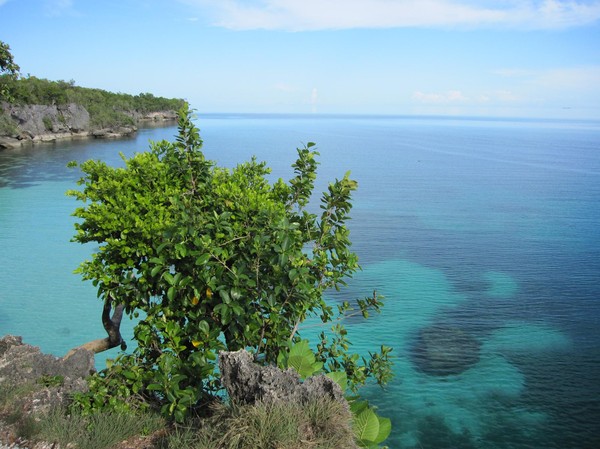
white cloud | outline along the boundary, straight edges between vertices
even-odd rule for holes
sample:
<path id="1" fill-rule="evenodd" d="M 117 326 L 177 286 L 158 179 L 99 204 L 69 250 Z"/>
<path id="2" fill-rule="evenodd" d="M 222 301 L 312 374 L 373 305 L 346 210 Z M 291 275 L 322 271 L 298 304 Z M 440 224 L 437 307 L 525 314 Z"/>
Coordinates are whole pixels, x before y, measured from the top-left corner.
<path id="1" fill-rule="evenodd" d="M 8 2 L 10 0 L 0 0 L 0 6 L 1 6 Z"/>
<path id="2" fill-rule="evenodd" d="M 563 28 L 586 25 L 600 20 L 600 0 L 484 0 L 478 1 L 470 0 L 197 0 L 179 0 L 209 10 L 216 25 L 238 30 L 261 29 L 296 31 L 359 28 L 438 27 L 505 27 L 535 29 Z"/>
<path id="3" fill-rule="evenodd" d="M 443 105 L 447 106 L 466 105 L 464 106 L 483 105 L 493 103 L 516 103 L 524 99 L 513 92 L 509 90 L 500 90 L 490 91 L 478 94 L 466 95 L 462 92 L 458 90 L 450 90 L 450 91 L 439 93 L 425 93 L 421 91 L 417 91 L 413 93 L 412 98 L 414 102 L 425 105 Z"/>
<path id="4" fill-rule="evenodd" d="M 73 0 L 45 0 L 45 9 L 46 13 L 50 16 L 60 16 L 66 13 L 70 14 L 74 14 L 73 4 Z"/>
<path id="5" fill-rule="evenodd" d="M 494 100 L 501 103 L 514 103 L 518 102 L 522 100 L 519 96 L 510 90 L 497 90 L 486 96 L 489 99 Z"/>
<path id="6" fill-rule="evenodd" d="M 463 95 L 461 91 L 456 90 L 452 90 L 444 93 L 426 93 L 419 91 L 413 93 L 413 99 L 420 103 L 429 104 L 439 104 L 460 103 L 465 102 L 470 100 Z"/>
<path id="7" fill-rule="evenodd" d="M 574 90 L 589 89 L 600 90 L 600 67 L 584 67 L 582 68 L 567 68 L 553 69 L 538 73 L 535 79 L 535 83 L 546 88 L 557 89 L 565 89 Z"/>
<path id="8" fill-rule="evenodd" d="M 274 85 L 274 88 L 279 91 L 284 92 L 294 92 L 298 90 L 298 88 L 292 85 L 283 82 L 279 82 Z"/>
<path id="9" fill-rule="evenodd" d="M 589 89 L 600 90 L 600 66 L 589 66 L 585 67 L 567 67 L 539 70 L 529 69 L 509 68 L 499 69 L 492 72 L 502 77 L 517 80 L 528 85 L 549 89 L 560 90 L 574 90 Z"/>

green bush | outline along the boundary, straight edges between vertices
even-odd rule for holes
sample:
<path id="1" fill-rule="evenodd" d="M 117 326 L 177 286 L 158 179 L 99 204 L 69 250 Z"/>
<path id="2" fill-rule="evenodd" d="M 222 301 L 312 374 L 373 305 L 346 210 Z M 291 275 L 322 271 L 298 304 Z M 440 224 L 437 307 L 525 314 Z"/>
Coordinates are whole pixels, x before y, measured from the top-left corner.
<path id="1" fill-rule="evenodd" d="M 12 101 L 12 86 L 15 80 L 20 76 L 19 72 L 20 68 L 14 61 L 13 56 L 10 50 L 10 46 L 2 41 L 0 41 L 0 101 Z"/>
<path id="2" fill-rule="evenodd" d="M 6 114 L 0 110 L 0 135 L 7 136 L 17 136 L 19 133 L 16 123 Z"/>
<path id="3" fill-rule="evenodd" d="M 345 371 L 349 386 L 354 389 L 371 377 L 383 384 L 390 376 L 389 347 L 363 358 L 348 352 L 348 340 L 342 321 L 351 308 L 348 302 L 336 306 L 325 300 L 325 291 L 341 288 L 359 267 L 357 257 L 352 251 L 346 222 L 351 208 L 351 195 L 358 185 L 348 175 L 331 183 L 321 197 L 321 215 L 314 214 L 307 209 L 315 184 L 318 154 L 311 143 L 298 150 L 298 159 L 293 165 L 294 177 L 287 183 L 280 179 L 272 184 L 267 179 L 269 168 L 254 159 L 229 170 L 206 160 L 201 150 L 202 141 L 186 106 L 180 113 L 177 141 L 152 143 L 151 151 L 126 159 L 124 168 L 113 168 L 98 160 L 82 163 L 82 190 L 68 192 L 85 204 L 73 213 L 79 218 L 75 240 L 82 243 L 94 242 L 101 248 L 78 268 L 84 279 L 92 280 L 105 304 L 122 305 L 129 315 L 144 314 L 133 331 L 137 346 L 133 355 L 121 355 L 106 372 L 96 376 L 90 395 L 78 401 L 85 408 L 128 405 L 130 395 L 160 407 L 163 413 L 180 422 L 219 390 L 219 376 L 215 369 L 218 351 L 250 348 L 263 363 L 276 363 L 280 351 L 301 340 L 302 324 L 310 316 L 320 319 L 325 327 L 331 326 L 330 343 L 322 337 L 316 357 L 326 371 Z M 381 298 L 376 294 L 357 301 L 356 310 L 366 317 L 369 310 L 380 310 Z M 121 382 L 123 396 L 110 396 L 113 404 L 106 403 L 105 392 L 120 391 L 109 387 Z"/>
<path id="4" fill-rule="evenodd" d="M 51 118 L 48 116 L 44 116 L 42 120 L 45 128 L 48 131 L 52 131 L 53 127 L 53 124 Z"/>

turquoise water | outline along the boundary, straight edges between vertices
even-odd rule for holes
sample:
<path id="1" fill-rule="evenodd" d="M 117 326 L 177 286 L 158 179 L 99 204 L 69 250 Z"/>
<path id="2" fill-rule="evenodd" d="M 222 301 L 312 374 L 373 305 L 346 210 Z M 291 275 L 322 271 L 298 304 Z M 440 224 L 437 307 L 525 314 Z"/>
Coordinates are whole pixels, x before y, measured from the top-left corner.
<path id="1" fill-rule="evenodd" d="M 600 123 L 584 122 L 485 120 L 396 117 L 328 117 L 209 115 L 198 117 L 207 156 L 229 167 L 254 155 L 269 162 L 275 177 L 291 178 L 296 146 L 315 140 L 321 153 L 320 186 L 350 170 L 359 183 L 351 225 L 352 239 L 363 268 L 344 292 L 332 296 L 332 300 L 367 295 L 375 288 L 388 299 L 383 313 L 371 320 L 348 322 L 357 351 L 366 351 L 383 343 L 395 347 L 395 379 L 384 391 L 372 386 L 364 391 L 394 423 L 391 448 L 600 448 L 600 228 Z M 101 305 L 92 287 L 71 273 L 94 248 L 70 243 L 75 202 L 63 193 L 74 186 L 79 173 L 65 168 L 67 161 L 99 158 L 120 165 L 119 151 L 129 155 L 147 148 L 147 141 L 172 137 L 175 128 L 141 130 L 134 139 L 50 144 L 26 150 L 0 152 L 0 334 L 18 334 L 44 350 L 60 355 L 79 343 L 104 336 L 100 320 Z M 479 343 L 478 362 L 457 375 L 432 376 L 418 369 L 415 347 L 420 331 L 435 326 L 457 329 Z"/>

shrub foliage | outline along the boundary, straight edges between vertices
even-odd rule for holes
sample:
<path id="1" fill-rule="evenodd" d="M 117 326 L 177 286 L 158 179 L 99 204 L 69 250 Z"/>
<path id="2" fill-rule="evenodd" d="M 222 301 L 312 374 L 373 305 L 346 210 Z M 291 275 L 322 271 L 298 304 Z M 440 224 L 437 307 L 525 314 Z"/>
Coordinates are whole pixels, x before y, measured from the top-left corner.
<path id="1" fill-rule="evenodd" d="M 193 124 L 190 111 L 184 105 L 179 116 L 179 134 L 175 142 L 163 141 L 151 144 L 151 150 L 124 160 L 124 168 L 113 168 L 100 161 L 87 161 L 80 165 L 84 175 L 80 181 L 81 189 L 69 193 L 85 204 L 76 209 L 76 242 L 95 242 L 100 248 L 78 268 L 84 278 L 97 285 L 99 298 L 115 307 L 119 305 L 129 314 L 140 318 L 133 332 L 138 345 L 133 354 L 120 356 L 108 370 L 100 374 L 86 407 L 106 406 L 104 396 L 117 403 L 108 384 L 118 379 L 120 391 L 143 402 L 160 405 L 164 413 L 180 421 L 208 395 L 216 393 L 219 386 L 215 360 L 220 350 L 251 349 L 263 363 L 276 363 L 279 353 L 301 339 L 303 321 L 312 316 L 333 325 L 331 332 L 323 333 L 316 355 L 325 371 L 345 371 L 350 387 L 356 388 L 371 376 L 383 384 L 390 375 L 389 347 L 363 358 L 349 353 L 343 316 L 353 310 L 366 316 L 369 309 L 379 310 L 382 299 L 375 294 L 357 302 L 356 306 L 331 304 L 325 297 L 326 290 L 344 287 L 347 278 L 359 269 L 357 257 L 352 251 L 347 224 L 351 207 L 351 195 L 358 184 L 347 175 L 329 184 L 320 201 L 321 214 L 314 214 L 307 209 L 315 184 L 318 154 L 312 142 L 299 149 L 292 180 L 267 181 L 268 166 L 253 159 L 232 169 L 221 168 L 205 158 L 198 129 Z"/>

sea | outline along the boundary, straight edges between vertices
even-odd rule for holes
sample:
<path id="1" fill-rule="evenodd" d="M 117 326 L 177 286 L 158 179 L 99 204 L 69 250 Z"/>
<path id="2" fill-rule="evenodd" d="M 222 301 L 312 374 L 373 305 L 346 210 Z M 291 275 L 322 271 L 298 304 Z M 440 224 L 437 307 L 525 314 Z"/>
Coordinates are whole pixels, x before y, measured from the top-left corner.
<path id="1" fill-rule="evenodd" d="M 369 384 L 361 392 L 394 426 L 387 443 L 390 448 L 600 449 L 600 123 L 595 121 L 451 117 L 197 114 L 206 157 L 230 168 L 255 156 L 269 164 L 272 179 L 292 179 L 296 148 L 314 141 L 321 156 L 316 191 L 323 191 L 330 182 L 349 171 L 360 186 L 353 196 L 351 238 L 362 268 L 341 292 L 329 295 L 330 302 L 372 295 L 373 290 L 386 297 L 384 309 L 367 320 L 353 319 L 346 322 L 353 351 L 365 354 L 384 345 L 393 347 L 394 378 L 385 388 Z M 0 335 L 13 334 L 57 356 L 82 343 L 105 336 L 100 317 L 102 306 L 94 287 L 72 271 L 97 248 L 73 243 L 76 201 L 64 193 L 76 187 L 81 174 L 77 168 L 67 168 L 67 162 L 97 159 L 122 167 L 124 157 L 149 149 L 149 141 L 172 140 L 178 130 L 172 126 L 140 129 L 134 137 L 118 140 L 88 140 L 42 144 L 28 148 L 0 151 Z M 434 372 L 424 368 L 423 335 L 435 336 L 437 331 L 442 338 L 428 339 L 442 345 L 426 354 L 457 354 L 467 365 L 452 372 Z M 99 368 L 119 353 L 116 349 L 96 356 Z M 124 337 L 130 340 L 132 323 L 124 323 Z"/>

